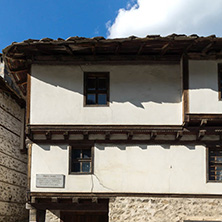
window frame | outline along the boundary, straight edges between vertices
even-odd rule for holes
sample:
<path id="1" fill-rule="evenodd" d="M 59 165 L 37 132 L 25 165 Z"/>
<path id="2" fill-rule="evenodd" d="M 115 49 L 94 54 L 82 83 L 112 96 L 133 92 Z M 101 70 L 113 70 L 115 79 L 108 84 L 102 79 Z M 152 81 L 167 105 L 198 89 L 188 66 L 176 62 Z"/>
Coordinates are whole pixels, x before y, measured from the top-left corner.
<path id="1" fill-rule="evenodd" d="M 81 144 L 79 145 L 70 145 L 69 148 L 69 174 L 72 175 L 89 175 L 94 173 L 94 148 L 93 144 Z M 90 149 L 91 151 L 91 160 L 89 161 L 82 159 L 81 161 L 81 158 L 78 162 L 82 163 L 83 162 L 90 162 L 91 164 L 91 171 L 89 172 L 73 172 L 72 169 L 72 165 L 73 161 L 72 156 L 72 150 L 74 149 L 79 149 L 83 150 L 86 149 Z"/>
<path id="2" fill-rule="evenodd" d="M 210 171 L 211 167 L 210 158 L 210 151 L 213 150 L 217 150 L 222 151 L 222 147 L 217 147 L 213 146 L 215 147 L 207 147 L 206 152 L 206 162 L 207 168 L 206 166 L 207 170 L 207 182 L 214 183 L 222 183 L 222 180 L 212 180 L 210 177 Z M 218 166 L 222 166 L 222 162 L 221 164 L 217 164 Z"/>
<path id="3" fill-rule="evenodd" d="M 218 66 L 218 97 L 219 101 L 222 101 L 222 63 L 219 63 Z"/>
<path id="4" fill-rule="evenodd" d="M 108 72 L 84 72 L 84 107 L 108 107 L 109 105 L 109 101 L 110 85 L 110 73 Z M 87 104 L 87 93 L 88 95 L 87 88 L 87 81 L 88 77 L 105 77 L 107 80 L 107 90 L 101 90 L 102 93 L 106 94 L 107 99 L 106 104 L 98 104 L 97 97 L 99 93 L 100 90 L 97 89 L 93 91 L 92 92 L 96 94 L 96 99 L 97 103 L 95 104 Z M 105 91 L 107 92 L 104 92 Z"/>

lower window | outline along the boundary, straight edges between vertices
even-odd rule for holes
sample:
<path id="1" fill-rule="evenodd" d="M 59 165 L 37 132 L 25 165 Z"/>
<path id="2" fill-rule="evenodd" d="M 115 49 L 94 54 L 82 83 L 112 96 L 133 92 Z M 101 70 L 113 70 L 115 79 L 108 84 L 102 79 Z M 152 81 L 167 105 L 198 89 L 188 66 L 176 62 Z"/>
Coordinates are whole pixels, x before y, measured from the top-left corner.
<path id="1" fill-rule="evenodd" d="M 222 148 L 209 148 L 208 154 L 209 170 L 209 181 L 222 181 Z"/>
<path id="2" fill-rule="evenodd" d="M 85 174 L 92 173 L 93 169 L 93 147 L 88 145 L 84 146 L 71 146 L 70 149 L 70 173 L 79 174 Z"/>

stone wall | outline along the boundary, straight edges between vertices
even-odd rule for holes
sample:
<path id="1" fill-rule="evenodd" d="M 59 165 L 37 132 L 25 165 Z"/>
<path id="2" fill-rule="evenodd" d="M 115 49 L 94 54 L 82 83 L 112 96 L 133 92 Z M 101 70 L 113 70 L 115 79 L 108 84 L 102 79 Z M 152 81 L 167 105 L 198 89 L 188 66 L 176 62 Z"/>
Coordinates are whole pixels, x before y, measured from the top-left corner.
<path id="1" fill-rule="evenodd" d="M 27 221 L 28 212 L 25 208 L 27 184 L 27 155 L 21 153 L 21 133 L 23 121 L 23 111 L 13 98 L 0 91 L 0 222 L 14 222 Z"/>
<path id="2" fill-rule="evenodd" d="M 149 197 L 118 197 L 116 198 L 110 199 L 109 208 L 109 222 L 149 222 L 184 222 L 185 220 L 206 221 L 222 221 L 222 199 L 210 198 L 173 198 L 169 197 L 165 198 Z"/>

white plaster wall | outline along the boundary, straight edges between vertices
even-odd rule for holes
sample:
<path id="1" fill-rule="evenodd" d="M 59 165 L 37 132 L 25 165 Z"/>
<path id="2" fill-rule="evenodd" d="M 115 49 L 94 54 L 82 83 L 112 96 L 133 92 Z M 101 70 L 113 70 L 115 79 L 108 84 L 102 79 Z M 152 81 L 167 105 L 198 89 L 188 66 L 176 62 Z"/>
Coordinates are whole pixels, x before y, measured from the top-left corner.
<path id="1" fill-rule="evenodd" d="M 164 145 L 132 145 L 101 145 L 96 144 L 94 148 L 94 174 L 90 175 L 68 175 L 68 162 L 69 158 L 67 145 L 58 146 L 48 145 L 40 145 L 34 144 L 32 154 L 32 170 L 31 191 L 48 192 L 119 192 L 158 193 L 173 193 L 196 194 L 222 194 L 222 183 L 214 183 L 206 182 L 206 149 L 204 146 L 196 145 L 185 146 L 181 145 L 176 146 Z M 65 188 L 56 189 L 40 188 L 36 188 L 36 174 L 65 174 Z"/>
<path id="2" fill-rule="evenodd" d="M 193 60 L 189 60 L 189 99 L 190 113 L 216 113 L 221 114 L 222 112 L 222 101 L 219 100 L 218 95 L 218 63 L 221 63 L 222 61 L 213 60 L 215 61 L 207 60 L 208 61 L 200 60 L 202 61 Z"/>
<path id="3" fill-rule="evenodd" d="M 33 65 L 31 75 L 31 114 L 30 118 L 31 124 L 160 124 L 182 124 L 181 99 L 181 87 L 180 66 L 178 65 L 141 65 L 131 66 L 133 65 L 111 66 L 100 65 L 94 66 L 53 66 Z M 110 103 L 109 107 L 83 107 L 83 74 L 85 71 L 110 72 Z"/>

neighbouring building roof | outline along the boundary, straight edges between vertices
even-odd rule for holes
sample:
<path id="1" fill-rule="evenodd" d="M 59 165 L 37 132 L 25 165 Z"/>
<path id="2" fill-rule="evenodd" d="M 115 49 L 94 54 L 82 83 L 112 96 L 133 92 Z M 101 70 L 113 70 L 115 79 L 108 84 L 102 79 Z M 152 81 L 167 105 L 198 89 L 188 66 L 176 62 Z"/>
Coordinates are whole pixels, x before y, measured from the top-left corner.
<path id="1" fill-rule="evenodd" d="M 189 35 L 191 36 L 173 34 L 165 37 L 157 35 L 149 35 L 144 38 L 140 38 L 133 36 L 128 38 L 106 39 L 102 37 L 87 38 L 81 37 L 71 37 L 65 40 L 60 38 L 56 40 L 46 38 L 39 40 L 29 39 L 19 43 L 14 42 L 3 50 L 3 57 L 9 72 L 13 75 L 15 81 L 25 96 L 26 92 L 27 74 L 30 72 L 30 64 L 35 63 L 70 63 L 87 64 L 95 62 L 100 63 L 107 61 L 115 63 L 118 62 L 130 61 L 134 62 L 143 61 L 180 61 L 182 54 L 188 54 L 191 58 L 201 59 L 210 58 L 215 59 L 222 58 L 222 38 L 217 37 L 214 35 L 206 37 L 200 37 L 197 35 Z"/>

